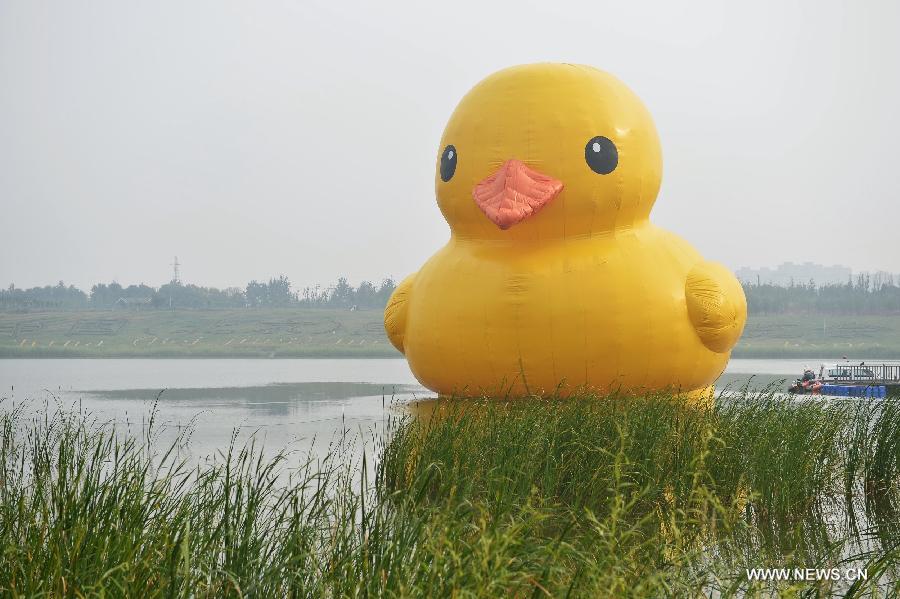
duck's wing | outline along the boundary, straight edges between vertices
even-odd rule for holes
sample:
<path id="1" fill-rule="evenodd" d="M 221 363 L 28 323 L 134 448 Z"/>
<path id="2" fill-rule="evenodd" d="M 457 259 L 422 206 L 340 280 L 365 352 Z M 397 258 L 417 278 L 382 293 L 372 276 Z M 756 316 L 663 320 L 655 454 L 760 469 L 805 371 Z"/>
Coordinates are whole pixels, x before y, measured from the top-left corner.
<path id="1" fill-rule="evenodd" d="M 740 283 L 730 271 L 722 265 L 714 262 L 700 262 L 688 274 L 685 286 L 685 293 L 689 317 L 696 332 L 705 346 L 714 352 L 725 353 L 731 350 L 737 342 L 746 323 L 747 311 L 746 299 Z"/>
<path id="2" fill-rule="evenodd" d="M 413 274 L 404 279 L 396 288 L 389 299 L 384 312 L 384 325 L 388 338 L 394 347 L 401 352 L 405 352 L 403 344 L 405 332 L 408 308 L 408 301 L 415 275 Z"/>

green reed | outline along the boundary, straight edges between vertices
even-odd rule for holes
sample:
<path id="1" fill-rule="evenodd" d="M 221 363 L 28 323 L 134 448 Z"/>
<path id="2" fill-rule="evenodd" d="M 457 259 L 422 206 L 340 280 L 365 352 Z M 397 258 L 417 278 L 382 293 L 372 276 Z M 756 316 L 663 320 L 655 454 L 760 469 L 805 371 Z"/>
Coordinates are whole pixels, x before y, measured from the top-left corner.
<path id="1" fill-rule="evenodd" d="M 900 540 L 900 401 L 791 401 L 771 392 L 743 392 L 721 396 L 713 407 L 698 406 L 676 394 L 476 401 L 442 400 L 393 419 L 387 437 L 361 448 L 340 440 L 323 456 L 266 453 L 252 442 L 240 445 L 235 438 L 219 455 L 198 465 L 182 457 L 183 436 L 161 450 L 152 419 L 146 435 L 127 435 L 78 411 L 45 412 L 39 419 L 0 405 L 0 596 L 335 597 L 358 596 L 437 597 L 551 596 L 622 597 L 795 594 L 806 596 L 896 596 Z M 826 567 L 854 565 L 869 568 L 869 581 L 854 585 L 829 582 L 750 583 L 744 568 L 771 566 Z"/>

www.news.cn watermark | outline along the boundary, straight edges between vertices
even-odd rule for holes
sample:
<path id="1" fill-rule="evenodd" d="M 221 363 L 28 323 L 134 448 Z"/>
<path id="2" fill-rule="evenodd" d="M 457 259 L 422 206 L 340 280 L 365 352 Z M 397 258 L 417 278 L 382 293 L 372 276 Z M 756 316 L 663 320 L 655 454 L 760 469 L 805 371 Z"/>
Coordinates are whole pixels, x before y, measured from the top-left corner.
<path id="1" fill-rule="evenodd" d="M 749 581 L 861 581 L 868 580 L 867 568 L 849 568 L 845 569 L 833 568 L 824 569 L 816 568 L 754 568 L 746 570 L 746 576 Z"/>

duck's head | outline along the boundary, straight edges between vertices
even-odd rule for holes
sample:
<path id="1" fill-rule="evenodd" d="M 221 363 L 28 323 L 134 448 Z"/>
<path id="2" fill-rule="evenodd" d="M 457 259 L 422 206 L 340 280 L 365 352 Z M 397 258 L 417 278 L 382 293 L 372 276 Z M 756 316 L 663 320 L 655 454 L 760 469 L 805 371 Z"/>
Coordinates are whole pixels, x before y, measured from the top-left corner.
<path id="1" fill-rule="evenodd" d="M 439 207 L 455 235 L 465 238 L 507 240 L 576 237 L 607 233 L 646 221 L 659 189 L 662 168 L 660 146 L 651 116 L 636 95 L 614 76 L 588 66 L 564 64 L 535 64 L 507 68 L 484 79 L 461 100 L 444 130 L 437 159 L 436 190 Z"/>

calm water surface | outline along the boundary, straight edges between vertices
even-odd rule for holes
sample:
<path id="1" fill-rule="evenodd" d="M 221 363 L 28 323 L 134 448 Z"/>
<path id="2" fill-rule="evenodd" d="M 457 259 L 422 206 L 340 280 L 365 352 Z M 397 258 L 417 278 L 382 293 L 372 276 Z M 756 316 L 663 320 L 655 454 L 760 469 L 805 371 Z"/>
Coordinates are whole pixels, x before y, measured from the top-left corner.
<path id="1" fill-rule="evenodd" d="M 400 412 L 390 405 L 428 395 L 411 374 L 404 359 L 331 360 L 327 359 L 267 360 L 146 359 L 42 360 L 0 360 L 0 407 L 23 406 L 26 412 L 37 413 L 47 404 L 81 408 L 102 421 L 114 421 L 118 427 L 134 433 L 146 430 L 149 413 L 155 408 L 154 425 L 161 447 L 190 427 L 189 453 L 207 457 L 227 448 L 233 432 L 241 443 L 252 435 L 270 449 L 321 450 L 340 439 L 362 435 L 369 439 L 379 435 L 390 417 Z"/>
<path id="2" fill-rule="evenodd" d="M 155 421 L 163 441 L 191 427 L 190 451 L 199 456 L 211 455 L 227 446 L 233 432 L 242 440 L 253 434 L 271 448 L 321 449 L 345 435 L 361 433 L 368 438 L 380 435 L 390 417 L 402 411 L 396 404 L 433 395 L 417 383 L 404 359 L 302 359 L 276 360 L 156 359 L 38 360 L 0 359 L 0 410 L 22 405 L 26 411 L 38 412 L 48 403 L 65 407 L 75 406 L 131 431 L 145 430 L 149 412 L 156 406 Z M 759 384 L 799 376 L 804 366 L 816 366 L 820 360 L 778 360 L 734 359 L 730 364 L 721 382 L 741 385 L 751 374 Z"/>

